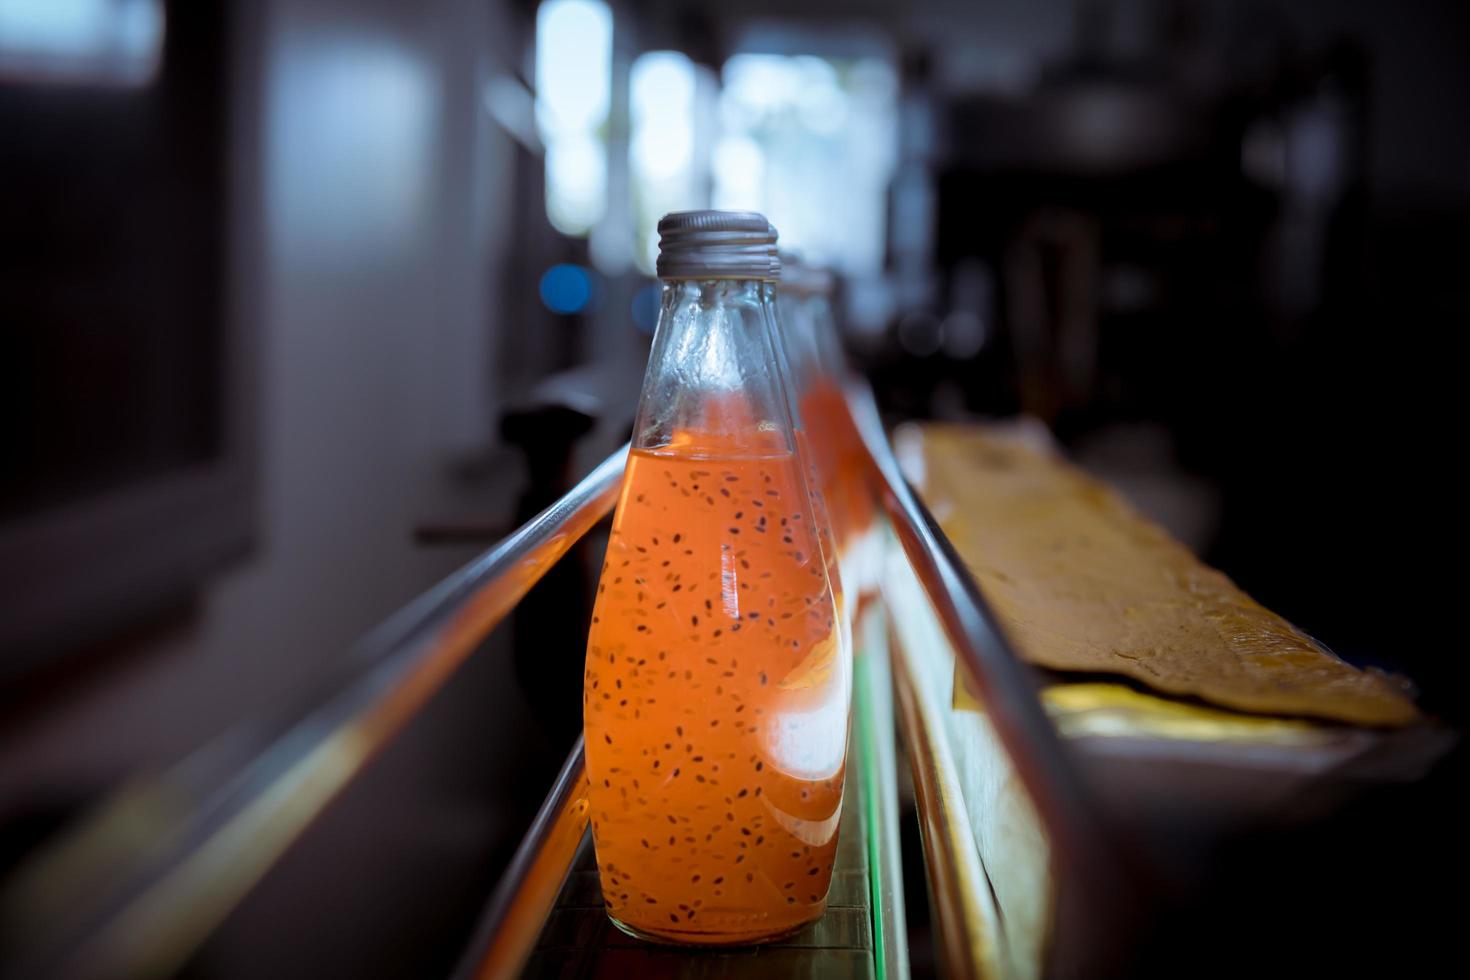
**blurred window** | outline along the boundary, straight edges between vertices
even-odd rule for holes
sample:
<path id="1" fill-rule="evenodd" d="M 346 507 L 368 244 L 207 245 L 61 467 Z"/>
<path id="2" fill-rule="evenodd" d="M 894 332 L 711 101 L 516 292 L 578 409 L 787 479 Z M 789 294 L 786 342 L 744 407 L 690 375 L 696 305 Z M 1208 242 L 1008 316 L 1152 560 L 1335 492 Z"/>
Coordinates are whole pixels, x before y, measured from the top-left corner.
<path id="1" fill-rule="evenodd" d="M 782 245 L 800 251 L 807 260 L 829 265 L 850 275 L 865 276 L 882 271 L 886 225 L 886 193 L 896 162 L 896 74 L 890 62 L 880 58 L 834 59 L 809 55 L 739 54 L 725 62 L 719 108 L 721 135 L 712 152 L 713 207 L 761 209 L 780 229 Z"/>
<path id="2" fill-rule="evenodd" d="M 131 87 L 147 84 L 157 73 L 163 41 L 165 19 L 161 0 L 0 0 L 0 77 L 37 82 L 59 82 Z"/>
<path id="3" fill-rule="evenodd" d="M 610 109 L 613 18 L 609 6 L 600 0 L 546 0 L 538 7 L 535 50 L 536 122 L 545 150 L 546 208 L 552 226 L 569 235 L 586 235 L 605 213 L 607 205 L 607 171 L 606 126 Z"/>
<path id="4" fill-rule="evenodd" d="M 715 85 L 711 72 L 694 64 L 685 54 L 672 51 L 655 51 L 643 54 L 632 64 L 629 89 L 631 128 L 629 148 L 630 177 L 637 262 L 640 270 L 652 275 L 657 251 L 657 220 L 666 212 L 704 207 L 707 202 L 706 180 L 707 152 L 701 152 L 708 145 Z"/>

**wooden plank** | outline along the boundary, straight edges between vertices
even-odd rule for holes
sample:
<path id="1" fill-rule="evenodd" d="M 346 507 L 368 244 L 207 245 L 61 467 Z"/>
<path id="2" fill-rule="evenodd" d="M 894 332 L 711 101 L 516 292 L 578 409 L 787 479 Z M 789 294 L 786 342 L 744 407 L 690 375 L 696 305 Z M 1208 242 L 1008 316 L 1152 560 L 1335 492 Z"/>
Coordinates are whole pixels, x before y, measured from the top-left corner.
<path id="1" fill-rule="evenodd" d="M 1423 721 L 1397 681 L 1348 665 L 1241 591 L 1225 575 L 1203 564 L 1159 527 L 1146 520 L 1112 490 L 1056 456 L 1009 437 L 1005 429 L 976 426 L 929 425 L 905 431 L 897 445 L 930 508 L 961 555 L 1023 657 L 1055 671 L 1121 675 L 1164 695 L 1195 697 L 1232 710 L 1388 727 Z"/>

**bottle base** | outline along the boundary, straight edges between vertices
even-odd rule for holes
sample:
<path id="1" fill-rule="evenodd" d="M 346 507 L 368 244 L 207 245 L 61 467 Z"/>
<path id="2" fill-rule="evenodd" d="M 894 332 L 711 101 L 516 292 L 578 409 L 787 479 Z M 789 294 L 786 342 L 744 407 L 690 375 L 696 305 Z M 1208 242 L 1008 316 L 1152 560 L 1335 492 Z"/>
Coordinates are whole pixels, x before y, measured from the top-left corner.
<path id="1" fill-rule="evenodd" d="M 825 914 L 826 907 L 824 902 L 812 915 L 799 921 L 786 923 L 774 928 L 753 929 L 745 931 L 726 928 L 715 931 L 678 927 L 650 929 L 631 925 L 617 918 L 610 910 L 607 914 L 612 924 L 623 933 L 639 940 L 660 945 L 694 947 L 736 947 L 762 945 L 786 939 L 813 924 Z"/>

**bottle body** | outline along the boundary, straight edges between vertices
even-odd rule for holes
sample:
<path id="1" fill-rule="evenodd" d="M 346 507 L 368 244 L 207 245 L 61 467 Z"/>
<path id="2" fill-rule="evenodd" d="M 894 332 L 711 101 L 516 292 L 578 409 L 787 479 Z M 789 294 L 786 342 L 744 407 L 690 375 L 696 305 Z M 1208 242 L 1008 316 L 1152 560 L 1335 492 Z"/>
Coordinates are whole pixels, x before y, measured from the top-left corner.
<path id="1" fill-rule="evenodd" d="M 838 617 L 839 635 L 845 655 L 852 655 L 852 620 L 854 609 L 847 603 L 853 596 L 845 593 L 837 538 L 838 518 L 829 502 L 844 489 L 833 481 L 838 477 L 825 466 L 825 449 L 814 444 L 804 416 L 809 407 L 815 407 L 807 395 L 814 376 L 805 363 L 800 345 L 785 322 L 774 284 L 766 283 L 762 291 L 771 345 L 783 377 L 797 454 L 803 463 L 813 514 Z"/>
<path id="2" fill-rule="evenodd" d="M 875 570 L 871 567 L 872 533 L 875 511 L 869 480 L 867 454 L 847 404 L 843 387 L 846 371 L 829 304 L 824 294 L 786 291 L 777 303 L 788 334 L 797 405 L 809 450 L 808 458 L 830 519 L 835 554 L 850 601 L 856 602 L 857 593 L 875 588 Z"/>
<path id="3" fill-rule="evenodd" d="M 616 924 L 647 939 L 700 944 L 744 944 L 780 937 L 819 917 L 825 908 L 842 802 L 851 678 L 803 469 L 777 385 L 764 392 L 761 372 L 746 364 L 710 369 L 717 359 L 758 359 L 762 327 L 757 291 L 711 283 L 669 288 L 657 336 L 638 427 L 598 588 L 584 676 L 584 717 L 591 818 L 606 907 Z M 667 391 L 670 376 L 679 381 L 677 395 L 650 400 L 650 392 Z"/>
<path id="4" fill-rule="evenodd" d="M 813 461 L 825 490 L 839 553 L 851 568 L 856 560 L 853 554 L 873 526 L 875 510 L 868 478 L 867 454 L 848 408 L 845 396 L 837 380 L 823 376 L 815 380 L 802 395 L 802 408 L 813 447 Z M 856 585 L 866 583 L 866 574 L 849 575 Z"/>

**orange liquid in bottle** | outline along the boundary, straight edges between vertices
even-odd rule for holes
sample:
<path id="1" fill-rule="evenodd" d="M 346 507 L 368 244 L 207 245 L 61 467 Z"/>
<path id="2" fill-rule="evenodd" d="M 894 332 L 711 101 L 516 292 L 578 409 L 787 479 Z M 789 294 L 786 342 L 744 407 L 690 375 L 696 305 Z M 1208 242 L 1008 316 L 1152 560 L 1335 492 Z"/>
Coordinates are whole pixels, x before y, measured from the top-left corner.
<path id="1" fill-rule="evenodd" d="M 818 540 L 823 552 L 827 574 L 838 616 L 839 636 L 850 657 L 852 649 L 850 610 L 845 603 L 844 588 L 835 529 L 836 525 L 828 499 L 833 487 L 815 463 L 814 451 L 806 431 L 803 427 L 794 433 L 800 458 L 807 463 L 807 477 L 811 507 L 818 529 Z"/>
<path id="2" fill-rule="evenodd" d="M 688 943 L 737 944 L 776 938 L 818 918 L 824 910 L 836 845 L 843 786 L 851 668 L 841 649 L 824 563 L 795 454 L 785 451 L 754 455 L 681 434 L 667 449 L 632 451 L 599 586 L 586 663 L 584 713 L 593 828 L 603 891 L 610 915 L 625 929 L 645 937 Z"/>
<path id="3" fill-rule="evenodd" d="M 849 547 L 852 539 L 870 527 L 874 517 L 874 506 L 866 478 L 866 454 L 841 389 L 827 380 L 814 382 L 801 399 L 801 411 L 810 432 L 814 452 L 813 463 L 818 473 L 831 515 L 834 536 L 840 550 Z"/>

